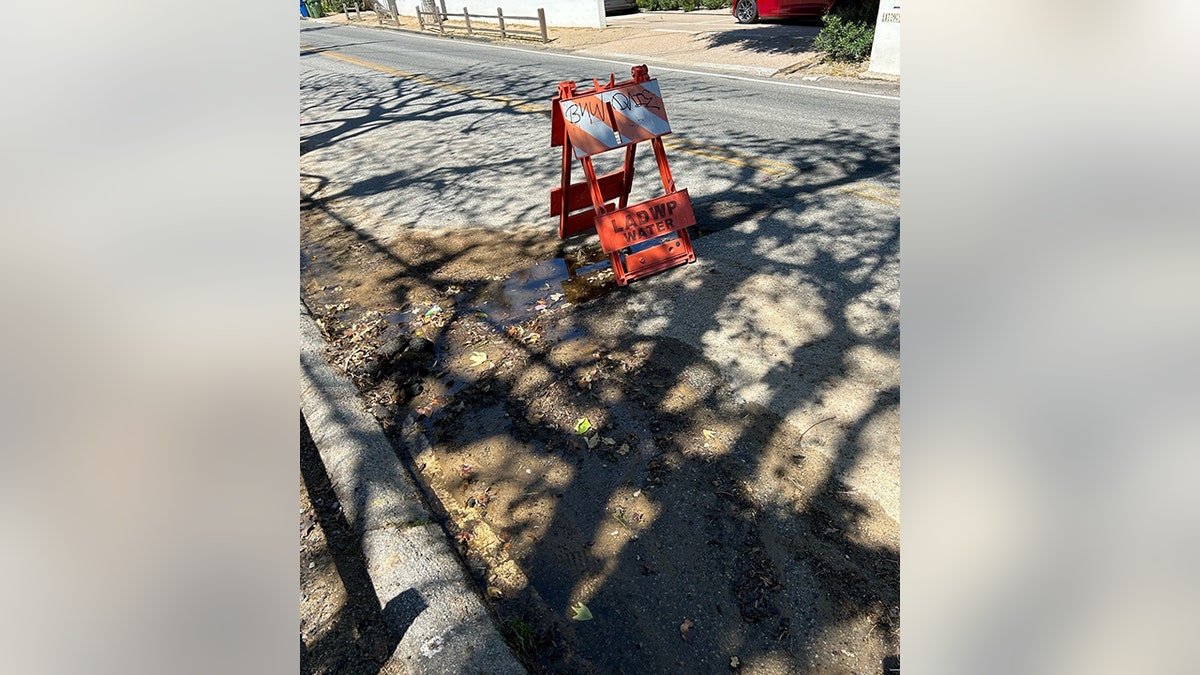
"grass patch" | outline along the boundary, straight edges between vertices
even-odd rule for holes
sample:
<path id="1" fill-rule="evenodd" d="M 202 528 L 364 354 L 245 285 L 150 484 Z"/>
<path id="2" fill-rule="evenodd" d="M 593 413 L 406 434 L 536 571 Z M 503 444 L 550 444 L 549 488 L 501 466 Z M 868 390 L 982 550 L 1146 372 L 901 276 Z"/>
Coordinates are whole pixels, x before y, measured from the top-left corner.
<path id="1" fill-rule="evenodd" d="M 532 627 L 526 622 L 519 618 L 511 618 L 504 622 L 502 632 L 505 640 L 513 650 L 526 659 L 532 658 L 536 651 L 536 640 Z"/>

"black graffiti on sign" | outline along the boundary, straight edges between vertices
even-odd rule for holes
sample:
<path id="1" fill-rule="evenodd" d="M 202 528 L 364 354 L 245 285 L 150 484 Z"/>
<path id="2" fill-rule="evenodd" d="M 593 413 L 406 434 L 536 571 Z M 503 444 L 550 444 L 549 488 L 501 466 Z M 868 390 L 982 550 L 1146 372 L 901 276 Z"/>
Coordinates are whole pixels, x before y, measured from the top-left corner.
<path id="1" fill-rule="evenodd" d="M 590 96 L 574 101 L 567 102 L 563 107 L 564 116 L 567 121 L 576 125 L 585 120 L 599 120 L 607 124 L 609 121 L 605 112 L 604 102 L 598 97 Z M 653 110 L 662 110 L 661 104 L 658 98 L 644 91 L 638 91 L 628 94 L 622 90 L 612 94 L 612 104 L 615 109 L 623 112 L 636 108 L 641 107 Z"/>
<path id="2" fill-rule="evenodd" d="M 644 91 L 638 91 L 630 95 L 623 92 L 619 92 L 613 95 L 612 100 L 613 105 L 617 110 L 624 111 L 637 107 L 643 107 L 648 109 L 661 110 L 661 105 L 658 105 L 658 99 Z"/>
<path id="3" fill-rule="evenodd" d="M 884 12 L 880 22 L 883 23 L 893 22 L 898 23 L 900 22 L 900 13 L 896 12 Z"/>
<path id="4" fill-rule="evenodd" d="M 563 106 L 563 113 L 566 120 L 573 124 L 577 125 L 585 119 L 597 119 L 607 123 L 607 116 L 604 114 L 605 110 L 604 103 L 598 99 L 589 97 L 576 101 L 572 101 Z"/>

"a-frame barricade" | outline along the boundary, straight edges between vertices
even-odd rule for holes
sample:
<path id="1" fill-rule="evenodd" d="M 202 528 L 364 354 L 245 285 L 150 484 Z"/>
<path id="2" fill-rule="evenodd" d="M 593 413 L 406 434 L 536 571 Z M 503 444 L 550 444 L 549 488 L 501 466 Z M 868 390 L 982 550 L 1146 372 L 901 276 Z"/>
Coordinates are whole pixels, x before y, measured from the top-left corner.
<path id="1" fill-rule="evenodd" d="M 552 103 L 551 147 L 562 147 L 562 186 L 551 191 L 550 215 L 559 217 L 559 236 L 563 239 L 595 229 L 603 249 L 608 255 L 619 286 L 672 267 L 695 261 L 695 254 L 686 228 L 696 223 L 687 189 L 677 189 L 669 167 L 661 137 L 671 132 L 657 80 L 649 78 L 647 66 L 633 66 L 632 79 L 616 83 L 614 73 L 607 84 L 593 79 L 593 88 L 579 89 L 575 82 L 561 82 Z M 636 146 L 643 142 L 651 143 L 665 194 L 633 206 L 628 203 L 633 180 Z M 591 156 L 622 148 L 626 149 L 621 169 L 598 177 Z M 572 184 L 572 167 L 577 158 L 582 166 L 585 180 Z"/>

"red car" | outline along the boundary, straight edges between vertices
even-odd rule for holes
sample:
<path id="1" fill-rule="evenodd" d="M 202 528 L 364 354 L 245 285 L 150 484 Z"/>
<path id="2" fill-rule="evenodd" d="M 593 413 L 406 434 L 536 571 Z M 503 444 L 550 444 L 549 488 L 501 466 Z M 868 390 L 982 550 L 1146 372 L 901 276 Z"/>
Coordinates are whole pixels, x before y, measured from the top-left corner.
<path id="1" fill-rule="evenodd" d="M 819 17 L 826 13 L 834 3 L 834 0 L 735 0 L 732 7 L 732 14 L 739 23 L 753 23 L 760 19 L 778 19 L 808 17 Z"/>

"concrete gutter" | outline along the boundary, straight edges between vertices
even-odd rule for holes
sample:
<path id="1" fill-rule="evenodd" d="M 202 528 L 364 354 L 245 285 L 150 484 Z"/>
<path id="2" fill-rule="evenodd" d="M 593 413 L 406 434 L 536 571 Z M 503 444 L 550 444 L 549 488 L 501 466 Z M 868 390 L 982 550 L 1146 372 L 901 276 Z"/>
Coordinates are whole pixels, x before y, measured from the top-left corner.
<path id="1" fill-rule="evenodd" d="M 327 344 L 305 306 L 301 303 L 300 322 L 301 408 L 344 513 L 360 539 L 368 571 L 388 628 L 400 639 L 391 659 L 411 673 L 522 675 L 527 672 L 512 655 L 448 541 L 376 420 L 362 409 L 356 385 L 330 365 L 324 355 Z"/>

